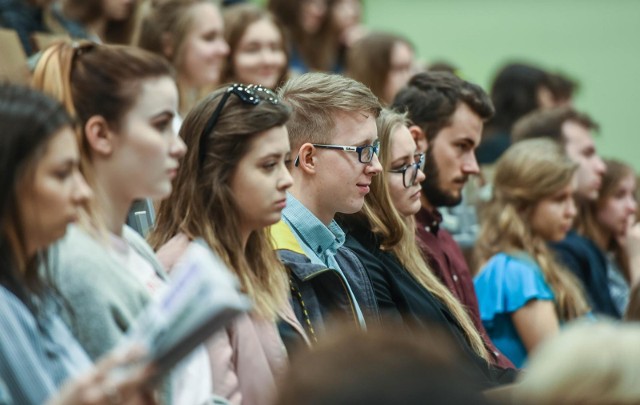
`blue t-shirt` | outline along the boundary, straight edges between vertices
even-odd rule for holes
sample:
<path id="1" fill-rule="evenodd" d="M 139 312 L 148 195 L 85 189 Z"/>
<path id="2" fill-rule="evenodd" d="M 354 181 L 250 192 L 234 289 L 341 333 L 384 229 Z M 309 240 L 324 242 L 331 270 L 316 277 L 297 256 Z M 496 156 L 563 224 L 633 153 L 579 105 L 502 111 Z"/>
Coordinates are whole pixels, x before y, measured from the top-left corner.
<path id="1" fill-rule="evenodd" d="M 517 255 L 502 253 L 498 253 L 491 258 L 474 280 L 474 284 L 479 303 L 480 315 L 484 326 L 494 344 L 513 362 L 516 367 L 521 368 L 527 359 L 527 351 L 516 330 L 510 315 L 524 306 L 531 300 L 554 300 L 554 294 L 546 282 L 539 266 L 531 257 L 523 253 Z"/>

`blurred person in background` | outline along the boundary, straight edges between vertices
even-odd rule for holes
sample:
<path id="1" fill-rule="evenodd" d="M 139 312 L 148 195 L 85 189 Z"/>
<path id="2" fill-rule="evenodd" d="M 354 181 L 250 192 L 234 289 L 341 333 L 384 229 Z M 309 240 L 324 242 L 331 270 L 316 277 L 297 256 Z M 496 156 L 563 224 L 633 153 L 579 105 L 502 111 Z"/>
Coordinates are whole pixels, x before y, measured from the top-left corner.
<path id="1" fill-rule="evenodd" d="M 383 32 L 371 32 L 353 44 L 347 52 L 346 74 L 350 77 L 367 85 L 380 100 L 383 105 L 390 105 L 400 89 L 405 86 L 416 71 L 416 67 L 414 47 L 407 38 L 394 34 Z"/>
<path id="2" fill-rule="evenodd" d="M 542 344 L 532 357 L 526 373 L 522 373 L 520 381 L 514 387 L 511 403 L 543 405 L 565 404 L 570 405 L 589 405 L 612 404 L 626 405 L 637 404 L 640 397 L 640 384 L 638 384 L 637 367 L 640 360 L 640 351 L 637 344 L 640 339 L 640 324 L 622 324 L 602 321 L 597 323 L 583 322 L 568 326 L 557 336 Z"/>
<path id="3" fill-rule="evenodd" d="M 511 144 L 511 133 L 512 127 L 517 120 L 528 113 L 539 108 L 551 107 L 554 105 L 553 96 L 549 86 L 549 74 L 544 70 L 532 65 L 521 63 L 513 63 L 505 66 L 497 73 L 491 86 L 490 94 L 495 110 L 495 114 L 487 123 L 483 132 L 483 139 L 476 152 L 478 163 L 482 165 L 494 163 Z"/>
<path id="4" fill-rule="evenodd" d="M 80 156 L 73 129 L 73 121 L 58 102 L 32 89 L 2 83 L 0 91 L 0 186 L 4 191 L 0 200 L 0 400 L 3 404 L 38 405 L 45 403 L 52 405 L 110 405 L 116 401 L 123 404 L 154 404 L 144 386 L 146 370 L 118 382 L 109 377 L 115 368 L 126 366 L 136 357 L 112 352 L 94 367 L 88 356 L 69 331 L 59 315 L 65 303 L 50 283 L 50 276 L 46 261 L 51 243 L 64 236 L 68 225 L 79 218 L 82 207 L 92 198 L 92 193 L 79 170 Z"/>
<path id="5" fill-rule="evenodd" d="M 640 277 L 640 227 L 637 223 L 636 217 L 637 207 L 636 194 L 637 190 L 636 177 L 634 170 L 628 164 L 615 160 L 605 160 L 606 172 L 602 178 L 602 185 L 597 200 L 590 201 L 581 221 L 578 226 L 578 231 L 590 238 L 606 254 L 607 262 L 607 277 L 610 295 L 620 314 L 625 313 L 629 300 L 630 288 L 638 284 Z"/>
<path id="6" fill-rule="evenodd" d="M 568 157 L 578 164 L 575 183 L 575 196 L 578 213 L 573 228 L 564 240 L 551 244 L 559 261 L 578 277 L 584 288 L 594 312 L 601 313 L 617 318 L 621 316 L 611 296 L 607 280 L 607 260 L 605 254 L 592 239 L 579 232 L 587 205 L 598 198 L 603 176 L 606 171 L 606 166 L 598 154 L 592 132 L 598 129 L 598 125 L 587 115 L 579 112 L 568 106 L 548 109 L 540 109 L 532 112 L 523 117 L 513 126 L 512 140 L 516 143 L 522 140 L 541 137 L 551 139 L 561 145 Z"/>
<path id="7" fill-rule="evenodd" d="M 286 80 L 288 69 L 288 59 L 283 28 L 270 12 L 254 4 L 240 4 L 226 8 L 223 13 L 225 30 L 224 31 L 225 39 L 230 48 L 222 73 L 221 82 L 226 83 L 236 82 L 240 83 L 261 85 L 270 89 L 275 89 Z"/>
<path id="8" fill-rule="evenodd" d="M 482 321 L 493 342 L 518 367 L 523 367 L 529 354 L 541 343 L 557 333 L 561 324 L 583 316 L 590 310 L 578 279 L 556 260 L 547 243 L 563 240 L 571 227 L 577 212 L 573 197 L 575 173 L 578 165 L 566 156 L 562 147 L 549 139 L 532 139 L 516 143 L 503 154 L 497 163 L 492 198 L 483 211 L 479 236 L 475 246 L 480 270 L 474 280 Z"/>
<path id="9" fill-rule="evenodd" d="M 207 93 L 220 84 L 224 61 L 230 50 L 224 38 L 224 24 L 220 10 L 215 1 L 209 0 L 153 0 L 150 8 L 142 20 L 138 46 L 165 57 L 175 69 L 179 92 L 179 113 L 183 118 L 195 103 Z"/>

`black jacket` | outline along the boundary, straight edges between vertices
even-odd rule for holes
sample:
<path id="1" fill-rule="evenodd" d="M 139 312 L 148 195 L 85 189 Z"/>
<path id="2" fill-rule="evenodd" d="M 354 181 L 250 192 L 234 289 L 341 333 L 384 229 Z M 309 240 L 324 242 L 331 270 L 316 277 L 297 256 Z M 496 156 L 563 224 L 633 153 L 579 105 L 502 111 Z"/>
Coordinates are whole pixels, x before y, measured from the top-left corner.
<path id="1" fill-rule="evenodd" d="M 466 339 L 463 331 L 457 321 L 451 313 L 436 297 L 413 278 L 392 253 L 380 250 L 379 244 L 374 234 L 367 229 L 351 225 L 348 229 L 345 245 L 355 253 L 362 262 L 370 277 L 376 297 L 379 310 L 384 319 L 394 318 L 404 325 L 410 326 L 427 327 L 438 325 L 452 336 L 457 346 L 475 370 L 469 369 L 470 376 L 477 380 L 482 388 L 488 388 L 502 384 L 511 383 L 515 380 L 517 373 L 514 369 L 502 369 L 491 365 L 475 353 Z"/>

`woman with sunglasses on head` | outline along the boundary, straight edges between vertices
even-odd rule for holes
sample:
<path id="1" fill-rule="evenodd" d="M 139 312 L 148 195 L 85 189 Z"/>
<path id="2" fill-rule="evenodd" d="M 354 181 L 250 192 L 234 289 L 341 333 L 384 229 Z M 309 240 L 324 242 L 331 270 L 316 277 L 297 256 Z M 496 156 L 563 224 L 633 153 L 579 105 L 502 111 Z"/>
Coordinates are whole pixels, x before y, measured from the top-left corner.
<path id="1" fill-rule="evenodd" d="M 143 238 L 125 224 L 130 207 L 135 200 L 147 198 L 163 199 L 171 192 L 171 181 L 175 176 L 186 145 L 173 133 L 172 122 L 177 110 L 178 94 L 169 64 L 161 57 L 133 47 L 102 45 L 87 43 L 57 44 L 44 52 L 34 72 L 34 86 L 58 98 L 77 121 L 77 137 L 81 153 L 81 169 L 96 195 L 81 217 L 79 225 L 70 227 L 65 238 L 57 245 L 53 263 L 55 284 L 71 307 L 68 323 L 74 335 L 93 360 L 112 349 L 120 340 L 149 301 L 166 286 L 168 278 L 153 251 Z M 211 397 L 210 378 L 196 378 L 210 373 L 206 351 L 201 348 L 178 368 L 171 379 L 171 388 L 163 394 L 177 403 L 198 403 Z"/>
<path id="2" fill-rule="evenodd" d="M 409 329 L 414 326 L 427 327 L 434 325 L 442 327 L 451 335 L 467 362 L 473 366 L 467 368 L 469 372 L 478 382 L 480 388 L 486 388 L 503 383 L 512 382 L 515 376 L 513 372 L 492 366 L 489 362 L 489 355 L 482 339 L 462 306 L 431 272 L 421 254 L 416 241 L 412 216 L 420 209 L 421 181 L 425 179 L 421 169 L 423 160 L 407 127 L 405 116 L 384 109 L 377 121 L 380 144 L 380 161 L 383 167 L 383 175 L 374 178 L 371 185 L 371 192 L 366 196 L 363 210 L 359 213 L 343 217 L 341 222 L 347 231 L 346 246 L 352 250 L 362 261 L 371 279 L 379 308 L 387 322 L 396 320 Z"/>
<path id="3" fill-rule="evenodd" d="M 269 404 L 274 398 L 276 382 L 286 366 L 287 355 L 276 325 L 277 320 L 285 321 L 306 342 L 304 331 L 293 313 L 288 300 L 289 285 L 286 272 L 273 249 L 267 227 L 279 221 L 286 201 L 286 190 L 293 184 L 287 166 L 290 162 L 290 145 L 285 124 L 291 112 L 272 92 L 259 86 L 235 85 L 215 91 L 198 104 L 185 119 L 180 133 L 189 148 L 183 166 L 176 178 L 171 196 L 161 204 L 156 227 L 150 238 L 166 268 L 170 270 L 191 239 L 203 238 L 237 276 L 243 289 L 254 301 L 254 311 L 240 317 L 208 343 L 216 392 L 234 404 Z"/>
<path id="4" fill-rule="evenodd" d="M 495 172 L 492 198 L 483 210 L 480 233 L 475 246 L 478 261 L 482 266 L 474 281 L 482 322 L 495 345 L 519 368 L 525 364 L 528 354 L 546 339 L 557 334 L 561 323 L 570 321 L 588 313 L 589 309 L 579 282 L 570 272 L 559 264 L 549 249 L 548 243 L 564 239 L 577 213 L 573 197 L 576 164 L 567 157 L 562 146 L 548 139 L 533 139 L 519 142 L 509 148 L 498 161 Z"/>
<path id="5" fill-rule="evenodd" d="M 50 286 L 46 269 L 46 261 L 49 245 L 64 235 L 68 224 L 76 220 L 82 207 L 91 197 L 91 191 L 78 169 L 80 159 L 72 127 L 72 121 L 59 103 L 31 89 L 7 84 L 0 84 L 0 185 L 2 191 L 0 199 L 0 389 L 4 389 L 0 398 L 16 404 L 78 404 L 109 404 L 118 397 L 123 404 L 141 403 L 145 394 L 141 390 L 145 373 L 117 384 L 106 377 L 112 369 L 128 361 L 120 354 L 109 355 L 94 368 L 89 358 L 57 314 L 65 303 Z"/>

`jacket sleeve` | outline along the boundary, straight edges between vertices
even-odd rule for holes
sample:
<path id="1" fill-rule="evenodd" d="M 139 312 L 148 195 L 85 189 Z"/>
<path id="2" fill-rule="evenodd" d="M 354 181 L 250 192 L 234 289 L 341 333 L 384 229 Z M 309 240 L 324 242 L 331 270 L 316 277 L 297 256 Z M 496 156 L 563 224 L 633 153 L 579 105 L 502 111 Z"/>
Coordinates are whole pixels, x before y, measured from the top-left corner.
<path id="1" fill-rule="evenodd" d="M 226 399 L 231 405 L 238 405 L 242 404 L 242 396 L 236 366 L 236 358 L 232 344 L 229 330 L 227 328 L 214 334 L 206 343 L 208 353 L 211 366 L 212 383 L 214 392 L 218 395 Z"/>

